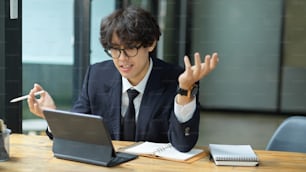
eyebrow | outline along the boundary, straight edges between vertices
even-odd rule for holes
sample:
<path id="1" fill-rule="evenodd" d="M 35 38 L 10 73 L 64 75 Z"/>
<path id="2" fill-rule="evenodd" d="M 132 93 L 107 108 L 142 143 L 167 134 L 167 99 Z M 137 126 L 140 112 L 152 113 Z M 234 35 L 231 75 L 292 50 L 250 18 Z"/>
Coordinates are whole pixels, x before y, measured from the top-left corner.
<path id="1" fill-rule="evenodd" d="M 111 44 L 110 46 L 111 48 L 120 49 L 124 49 L 135 48 L 139 46 L 133 45 L 131 45 L 126 47 L 122 45 L 117 44 Z M 123 48 L 120 47 L 122 46 Z"/>

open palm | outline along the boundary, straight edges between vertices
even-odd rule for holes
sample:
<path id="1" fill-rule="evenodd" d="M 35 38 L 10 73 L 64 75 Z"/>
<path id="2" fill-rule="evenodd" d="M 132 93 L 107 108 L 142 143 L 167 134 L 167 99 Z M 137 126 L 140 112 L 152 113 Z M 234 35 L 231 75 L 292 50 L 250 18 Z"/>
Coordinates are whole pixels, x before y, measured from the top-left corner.
<path id="1" fill-rule="evenodd" d="M 196 63 L 192 66 L 188 56 L 184 56 L 185 71 L 180 75 L 178 79 L 180 87 L 183 88 L 188 89 L 195 83 L 207 75 L 213 70 L 215 69 L 217 65 L 219 60 L 218 55 L 217 53 L 213 53 L 211 57 L 211 55 L 206 55 L 203 63 L 201 62 L 201 58 L 199 53 L 195 53 L 194 56 L 194 63 Z"/>

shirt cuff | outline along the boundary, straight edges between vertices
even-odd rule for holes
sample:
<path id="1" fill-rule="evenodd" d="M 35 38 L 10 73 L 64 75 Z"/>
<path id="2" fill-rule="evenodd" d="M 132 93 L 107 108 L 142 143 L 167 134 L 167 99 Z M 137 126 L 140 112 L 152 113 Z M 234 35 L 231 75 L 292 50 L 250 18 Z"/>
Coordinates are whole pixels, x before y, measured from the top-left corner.
<path id="1" fill-rule="evenodd" d="M 195 113 L 196 107 L 196 98 L 193 98 L 193 100 L 187 104 L 183 105 L 181 105 L 177 103 L 176 102 L 176 98 L 175 96 L 174 103 L 174 112 L 176 117 L 180 123 L 182 123 L 186 122 L 192 118 L 193 116 L 194 111 Z"/>

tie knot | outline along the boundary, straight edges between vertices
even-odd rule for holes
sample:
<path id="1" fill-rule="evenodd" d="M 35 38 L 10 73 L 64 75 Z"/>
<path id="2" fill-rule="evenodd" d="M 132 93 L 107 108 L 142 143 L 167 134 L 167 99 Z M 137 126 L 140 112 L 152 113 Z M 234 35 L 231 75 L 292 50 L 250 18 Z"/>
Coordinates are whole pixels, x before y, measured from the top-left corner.
<path id="1" fill-rule="evenodd" d="M 128 89 L 127 91 L 129 99 L 130 100 L 134 100 L 134 98 L 140 93 L 135 89 Z"/>

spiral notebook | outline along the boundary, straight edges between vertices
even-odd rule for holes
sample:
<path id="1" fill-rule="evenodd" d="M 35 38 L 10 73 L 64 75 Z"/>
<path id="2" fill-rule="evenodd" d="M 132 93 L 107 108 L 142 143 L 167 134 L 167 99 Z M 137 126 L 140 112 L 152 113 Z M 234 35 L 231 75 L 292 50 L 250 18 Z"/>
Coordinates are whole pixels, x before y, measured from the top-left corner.
<path id="1" fill-rule="evenodd" d="M 216 144 L 209 144 L 209 147 L 212 160 L 214 161 L 216 165 L 240 166 L 257 166 L 259 163 L 259 159 L 257 155 L 255 153 L 250 145 L 236 145 Z"/>
<path id="2" fill-rule="evenodd" d="M 145 141 L 147 142 L 139 142 L 127 147 L 123 148 L 122 148 L 118 151 L 122 152 L 139 155 L 144 156 L 157 158 L 176 161 L 187 162 L 192 162 L 203 157 L 205 155 L 203 149 L 194 148 L 188 152 L 181 152 L 177 150 L 169 143 L 159 143 L 151 142 Z"/>

